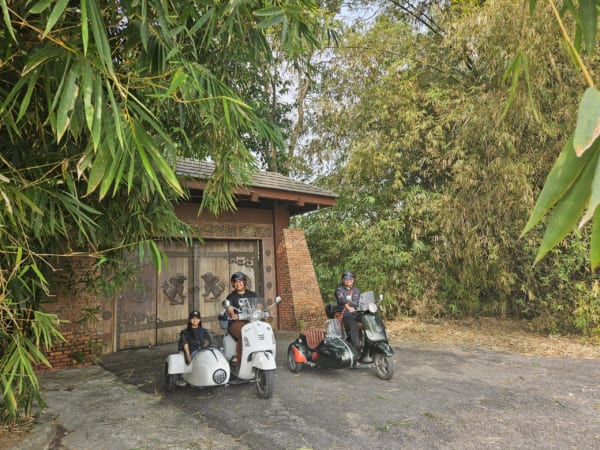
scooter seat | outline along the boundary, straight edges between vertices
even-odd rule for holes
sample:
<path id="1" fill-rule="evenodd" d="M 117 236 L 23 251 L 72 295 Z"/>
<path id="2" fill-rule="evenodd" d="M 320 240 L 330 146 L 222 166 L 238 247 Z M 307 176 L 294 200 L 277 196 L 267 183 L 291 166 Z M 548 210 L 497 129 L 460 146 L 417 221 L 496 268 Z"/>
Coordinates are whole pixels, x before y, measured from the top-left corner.
<path id="1" fill-rule="evenodd" d="M 312 350 L 315 350 L 324 339 L 326 334 L 321 330 L 315 329 L 309 329 L 300 333 L 305 336 L 308 347 Z"/>

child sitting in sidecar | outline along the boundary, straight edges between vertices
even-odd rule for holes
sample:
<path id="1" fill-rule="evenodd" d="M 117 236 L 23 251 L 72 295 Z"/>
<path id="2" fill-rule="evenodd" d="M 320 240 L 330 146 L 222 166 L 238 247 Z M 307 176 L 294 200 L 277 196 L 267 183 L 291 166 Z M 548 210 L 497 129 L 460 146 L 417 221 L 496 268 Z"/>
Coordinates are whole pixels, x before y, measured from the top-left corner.
<path id="1" fill-rule="evenodd" d="M 179 350 L 184 352 L 186 363 L 191 364 L 193 358 L 198 351 L 202 349 L 207 348 L 211 345 L 211 339 L 210 335 L 206 329 L 202 327 L 200 311 L 194 310 L 190 312 L 188 320 L 187 328 L 181 332 L 179 343 Z"/>

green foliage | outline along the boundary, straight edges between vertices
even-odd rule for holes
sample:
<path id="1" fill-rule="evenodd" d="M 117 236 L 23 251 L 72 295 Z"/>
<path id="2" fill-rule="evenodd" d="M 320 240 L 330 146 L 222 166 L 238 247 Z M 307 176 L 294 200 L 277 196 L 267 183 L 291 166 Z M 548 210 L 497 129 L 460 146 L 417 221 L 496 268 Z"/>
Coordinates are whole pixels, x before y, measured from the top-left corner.
<path id="1" fill-rule="evenodd" d="M 373 28 L 344 35 L 344 40 L 323 74 L 312 123 L 312 139 L 305 148 L 308 160 L 332 160 L 329 173 L 318 180 L 341 195 L 336 208 L 299 219 L 296 225 L 304 227 L 325 298 L 339 280 L 341 269 L 348 267 L 356 271 L 360 288 L 384 291 L 391 313 L 406 313 L 423 317 L 488 315 L 534 319 L 539 329 L 592 332 L 598 327 L 596 277 L 585 263 L 587 233 L 568 234 L 584 207 L 585 200 L 565 198 L 556 218 L 547 222 L 543 217 L 548 205 L 542 206 L 540 220 L 529 223 L 527 236 L 519 234 L 554 161 L 571 132 L 581 85 L 569 54 L 561 51 L 549 37 L 561 33 L 550 8 L 537 7 L 538 19 L 530 23 L 528 8 L 514 9 L 514 2 L 500 0 L 464 7 L 463 2 L 434 11 L 432 20 L 447 32 L 415 30 L 398 13 L 379 17 Z M 597 157 L 586 151 L 579 160 L 569 152 L 569 171 L 554 169 L 560 177 L 590 177 Z M 548 259 L 531 264 L 541 243 L 547 245 Z M 600 60 L 590 57 L 588 64 L 597 69 Z M 541 225 L 547 225 L 552 237 L 545 236 Z M 554 193 L 542 196 L 559 201 Z M 538 55 L 547 55 L 551 63 L 540 59 Z M 573 185 L 565 183 L 559 193 Z"/>
<path id="2" fill-rule="evenodd" d="M 89 256 L 98 262 L 85 282 L 113 291 L 127 280 L 132 271 L 120 269 L 130 253 L 138 253 L 140 260 L 150 256 L 160 268 L 164 259 L 153 239 L 191 239 L 192 231 L 175 217 L 173 204 L 187 197 L 175 175 L 176 158 L 213 159 L 216 168 L 204 194 L 202 207 L 216 213 L 235 207 L 234 188 L 247 183 L 256 167 L 252 143 L 284 148 L 284 140 L 275 114 L 270 116 L 270 97 L 258 95 L 276 64 L 301 64 L 305 53 L 310 54 L 321 45 L 321 37 L 334 35 L 321 21 L 317 4 L 311 0 L 285 2 L 157 1 L 124 0 L 119 2 L 94 0 L 19 2 L 0 0 L 1 19 L 0 36 L 0 251 L 0 391 L 8 418 L 30 408 L 33 399 L 41 400 L 33 366 L 47 363 L 42 351 L 58 338 L 58 318 L 43 315 L 43 303 L 57 285 L 56 272 L 73 256 Z"/>
<path id="3" fill-rule="evenodd" d="M 589 59 L 588 64 L 594 65 L 593 53 L 597 32 L 597 11 L 596 2 L 592 0 L 581 0 L 576 8 L 572 2 L 567 2 L 560 14 L 553 2 L 550 2 L 553 18 L 560 27 L 560 33 L 574 63 L 579 68 L 588 87 L 583 95 L 579 106 L 576 126 L 571 138 L 567 141 L 562 152 L 548 178 L 523 233 L 527 233 L 533 226 L 540 222 L 542 216 L 553 209 L 552 215 L 547 225 L 546 231 L 535 261 L 538 262 L 572 230 L 579 224 L 580 228 L 593 218 L 595 223 L 591 231 L 590 261 L 593 269 L 600 263 L 600 231 L 597 224 L 596 213 L 600 200 L 600 183 L 596 176 L 596 166 L 599 150 L 598 127 L 599 119 L 600 95 L 596 89 L 587 66 L 581 54 L 583 44 Z M 574 33 L 570 36 L 567 26 L 570 19 L 575 21 Z M 536 2 L 532 0 L 529 4 L 531 13 L 536 12 Z M 525 36 L 521 45 L 526 45 L 528 40 Z M 513 85 L 518 81 L 513 75 Z"/>

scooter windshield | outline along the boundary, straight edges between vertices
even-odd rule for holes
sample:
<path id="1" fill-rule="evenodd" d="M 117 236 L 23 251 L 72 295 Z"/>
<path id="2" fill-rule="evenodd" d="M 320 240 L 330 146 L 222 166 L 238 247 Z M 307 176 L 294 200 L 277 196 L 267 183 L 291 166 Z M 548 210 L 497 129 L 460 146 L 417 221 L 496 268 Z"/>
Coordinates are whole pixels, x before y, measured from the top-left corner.
<path id="1" fill-rule="evenodd" d="M 263 302 L 261 298 L 257 297 L 243 297 L 238 300 L 239 305 L 239 309 L 243 312 L 249 312 L 249 311 L 258 307 L 260 308 L 262 306 Z"/>
<path id="2" fill-rule="evenodd" d="M 376 303 L 375 300 L 375 296 L 373 291 L 369 291 L 361 293 L 359 301 L 359 309 L 362 310 L 367 310 L 369 305 L 369 304 Z"/>

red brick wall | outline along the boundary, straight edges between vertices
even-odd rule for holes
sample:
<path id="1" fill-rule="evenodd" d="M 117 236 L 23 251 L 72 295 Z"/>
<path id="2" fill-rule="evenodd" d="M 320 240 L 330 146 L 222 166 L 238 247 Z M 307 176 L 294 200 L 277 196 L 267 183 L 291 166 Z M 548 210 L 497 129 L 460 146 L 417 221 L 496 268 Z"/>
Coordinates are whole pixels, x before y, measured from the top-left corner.
<path id="1" fill-rule="evenodd" d="M 97 355 L 98 350 L 101 350 L 101 318 L 97 317 L 98 321 L 85 324 L 78 324 L 84 315 L 84 308 L 94 308 L 100 305 L 101 300 L 97 299 L 83 280 L 88 275 L 93 273 L 93 266 L 94 261 L 88 258 L 77 258 L 70 261 L 70 266 L 63 266 L 56 276 L 56 289 L 51 299 L 48 303 L 43 304 L 43 311 L 57 315 L 60 321 L 59 330 L 66 340 L 65 342 L 60 341 L 44 353 L 52 368 L 42 365 L 36 369 L 40 371 L 57 370 L 72 367 L 79 367 L 92 364 Z"/>
<path id="2" fill-rule="evenodd" d="M 279 294 L 283 300 L 279 307 L 279 328 L 285 330 L 297 330 L 313 328 L 324 329 L 326 318 L 323 301 L 319 289 L 314 269 L 303 230 L 284 228 L 281 232 L 277 249 L 278 276 Z"/>

